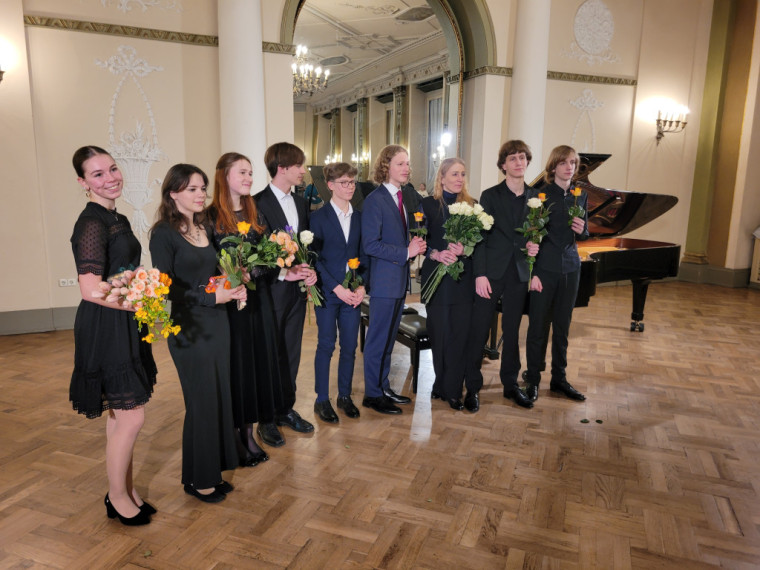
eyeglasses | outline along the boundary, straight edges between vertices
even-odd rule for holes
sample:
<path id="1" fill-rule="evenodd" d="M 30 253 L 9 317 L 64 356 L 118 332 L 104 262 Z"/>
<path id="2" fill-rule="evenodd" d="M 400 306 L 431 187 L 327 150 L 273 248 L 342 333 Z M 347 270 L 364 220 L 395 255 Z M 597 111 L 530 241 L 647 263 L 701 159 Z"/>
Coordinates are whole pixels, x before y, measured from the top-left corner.
<path id="1" fill-rule="evenodd" d="M 356 181 L 354 180 L 335 180 L 334 183 L 340 185 L 343 189 L 347 189 L 356 186 Z"/>

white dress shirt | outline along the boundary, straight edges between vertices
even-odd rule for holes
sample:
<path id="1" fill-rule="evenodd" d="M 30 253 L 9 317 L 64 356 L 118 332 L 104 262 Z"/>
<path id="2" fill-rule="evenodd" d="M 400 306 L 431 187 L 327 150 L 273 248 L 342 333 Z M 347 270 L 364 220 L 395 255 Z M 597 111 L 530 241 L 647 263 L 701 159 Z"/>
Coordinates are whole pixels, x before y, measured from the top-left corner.
<path id="1" fill-rule="evenodd" d="M 291 226 L 296 234 L 297 235 L 299 230 L 298 225 L 298 214 L 293 197 L 291 192 L 284 192 L 271 183 L 269 185 L 278 201 L 285 215 L 289 226 Z M 277 229 L 285 229 L 283 228 L 272 228 L 273 231 Z"/>

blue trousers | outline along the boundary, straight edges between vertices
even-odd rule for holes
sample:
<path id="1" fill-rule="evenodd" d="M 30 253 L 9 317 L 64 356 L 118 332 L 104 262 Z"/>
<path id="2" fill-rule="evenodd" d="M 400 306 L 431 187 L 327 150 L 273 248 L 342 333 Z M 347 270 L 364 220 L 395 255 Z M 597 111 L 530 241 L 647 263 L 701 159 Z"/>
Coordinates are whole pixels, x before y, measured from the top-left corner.
<path id="1" fill-rule="evenodd" d="M 335 348 L 336 338 L 339 333 L 338 395 L 339 397 L 351 395 L 355 358 L 361 314 L 360 307 L 355 308 L 337 299 L 326 299 L 324 307 L 314 307 L 318 329 L 318 338 L 314 364 L 315 370 L 315 390 L 318 402 L 329 400 L 329 380 L 331 359 Z"/>
<path id="2" fill-rule="evenodd" d="M 384 298 L 372 296 L 370 302 L 370 316 L 365 345 L 364 356 L 365 397 L 379 397 L 383 395 L 382 388 L 390 388 L 389 377 L 392 352 L 404 305 L 404 298 Z"/>

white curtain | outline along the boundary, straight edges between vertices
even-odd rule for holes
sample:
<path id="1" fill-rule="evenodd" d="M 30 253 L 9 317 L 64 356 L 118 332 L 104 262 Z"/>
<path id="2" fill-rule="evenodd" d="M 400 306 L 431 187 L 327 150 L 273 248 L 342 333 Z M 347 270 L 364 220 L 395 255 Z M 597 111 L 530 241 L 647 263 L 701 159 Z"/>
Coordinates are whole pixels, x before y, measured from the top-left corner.
<path id="1" fill-rule="evenodd" d="M 428 108 L 427 151 L 427 172 L 426 183 L 428 188 L 432 191 L 432 187 L 437 171 L 432 156 L 439 145 L 443 128 L 443 119 L 442 110 L 443 112 L 442 97 L 428 100 Z"/>

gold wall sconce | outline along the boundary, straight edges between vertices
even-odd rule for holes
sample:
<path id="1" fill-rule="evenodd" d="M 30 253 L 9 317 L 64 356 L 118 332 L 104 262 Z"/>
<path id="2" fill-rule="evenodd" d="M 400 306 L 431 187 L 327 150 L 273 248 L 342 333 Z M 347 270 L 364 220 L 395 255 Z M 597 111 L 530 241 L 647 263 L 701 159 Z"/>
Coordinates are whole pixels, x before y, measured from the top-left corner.
<path id="1" fill-rule="evenodd" d="M 658 146 L 665 133 L 675 133 L 682 132 L 685 128 L 687 124 L 687 119 L 689 111 L 687 108 L 683 108 L 676 112 L 658 110 L 658 114 L 656 122 L 657 132 L 656 138 Z"/>

